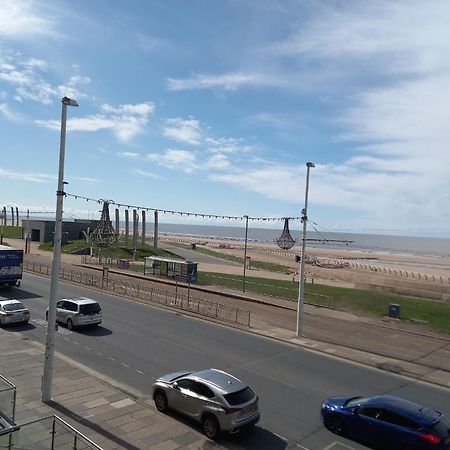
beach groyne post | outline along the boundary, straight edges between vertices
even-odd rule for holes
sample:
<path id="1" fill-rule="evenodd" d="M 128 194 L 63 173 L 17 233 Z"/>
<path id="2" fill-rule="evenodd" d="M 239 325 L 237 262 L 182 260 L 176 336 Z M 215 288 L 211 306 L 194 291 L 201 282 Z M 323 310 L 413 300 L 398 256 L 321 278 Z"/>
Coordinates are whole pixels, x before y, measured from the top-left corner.
<path id="1" fill-rule="evenodd" d="M 145 246 L 146 234 L 146 213 L 144 209 L 142 212 L 142 226 L 141 224 L 142 232 L 142 248 L 143 250 Z"/>
<path id="2" fill-rule="evenodd" d="M 155 250 L 158 246 L 158 210 L 155 210 L 154 213 L 154 245 L 153 243 Z"/>
<path id="3" fill-rule="evenodd" d="M 132 237 L 132 244 L 134 259 L 137 259 L 137 236 L 138 222 L 137 224 L 138 218 L 136 209 L 133 209 L 133 214 L 132 218 L 133 222 L 132 227 L 133 232 Z"/>
<path id="4" fill-rule="evenodd" d="M 245 293 L 246 274 L 247 258 L 247 253 L 248 233 L 248 223 L 249 217 L 250 216 L 246 215 L 244 216 L 245 220 L 245 235 L 244 254 L 244 258 L 243 277 L 243 293 Z"/>
<path id="5" fill-rule="evenodd" d="M 115 223 L 116 227 L 115 228 L 117 238 L 117 240 L 120 233 L 120 223 L 119 216 L 120 212 L 118 208 L 116 208 L 115 211 Z"/>
<path id="6" fill-rule="evenodd" d="M 126 208 L 125 213 L 125 247 L 128 248 L 128 244 L 129 228 L 129 212 Z"/>

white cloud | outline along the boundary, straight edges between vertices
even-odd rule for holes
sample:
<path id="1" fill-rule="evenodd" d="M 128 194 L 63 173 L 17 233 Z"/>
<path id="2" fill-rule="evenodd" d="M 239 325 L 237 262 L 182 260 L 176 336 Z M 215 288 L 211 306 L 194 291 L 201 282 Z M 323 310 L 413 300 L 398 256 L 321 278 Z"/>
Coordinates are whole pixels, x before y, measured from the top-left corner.
<path id="1" fill-rule="evenodd" d="M 142 170 L 143 169 L 136 168 L 132 170 L 132 173 L 143 177 L 157 179 L 165 179 L 159 175 L 155 174 L 151 172 Z"/>
<path id="2" fill-rule="evenodd" d="M 51 77 L 49 69 L 48 63 L 42 60 L 34 58 L 25 58 L 18 52 L 0 50 L 0 80 L 11 87 L 10 97 L 21 103 L 25 100 L 32 100 L 46 105 L 52 103 L 56 100 L 60 100 L 64 96 L 79 99 L 87 96 L 82 92 L 81 87 L 89 83 L 90 79 L 77 73 L 71 76 L 66 84 L 52 85 L 47 79 Z"/>
<path id="3" fill-rule="evenodd" d="M 164 129 L 164 136 L 182 142 L 190 144 L 195 145 L 199 144 L 202 137 L 200 124 L 198 120 L 192 118 L 188 119 L 172 118 L 167 120 L 167 125 Z"/>
<path id="4" fill-rule="evenodd" d="M 55 19 L 50 14 L 46 15 L 43 7 L 36 2 L 31 0 L 2 0 L 0 3 L 0 36 L 7 38 L 12 38 L 17 39 L 42 36 L 59 36 L 58 25 Z"/>
<path id="5" fill-rule="evenodd" d="M 7 179 L 18 180 L 27 182 L 44 183 L 50 181 L 56 180 L 56 176 L 52 175 L 40 173 L 26 172 L 18 172 L 7 169 L 0 168 L 0 178 Z"/>
<path id="6" fill-rule="evenodd" d="M 244 143 L 243 139 L 229 138 L 222 137 L 218 138 L 214 138 L 206 137 L 205 141 L 208 151 L 215 153 L 223 153 L 232 154 L 230 153 L 238 154 L 251 153 L 255 151 L 253 147 L 248 145 Z"/>
<path id="7" fill-rule="evenodd" d="M 90 115 L 79 118 L 72 118 L 67 121 L 67 129 L 73 131 L 83 131 L 92 132 L 102 130 L 110 130 L 120 142 L 128 142 L 136 136 L 144 131 L 149 119 L 150 114 L 154 111 L 154 107 L 153 103 L 147 102 L 139 104 L 127 104 L 114 107 L 106 104 L 100 108 L 105 114 Z M 56 130 L 60 129 L 60 122 L 56 120 L 39 120 L 35 123 L 45 127 Z"/>
<path id="8" fill-rule="evenodd" d="M 141 159 L 142 157 L 140 153 L 132 152 L 121 152 L 117 154 L 119 155 L 117 156 L 128 159 Z"/>
<path id="9" fill-rule="evenodd" d="M 444 68 L 448 69 L 450 62 L 440 56 L 450 50 L 450 44 L 447 31 L 450 18 L 450 8 L 448 2 L 440 0 L 428 0 L 426 5 L 420 0 L 395 2 L 386 1 L 372 2 L 359 2 L 349 1 L 344 7 L 336 8 L 330 5 L 322 6 L 314 19 L 300 27 L 296 33 L 284 41 L 273 45 L 272 52 L 292 56 L 306 56 L 312 59 L 338 63 L 338 66 L 351 65 L 356 61 L 363 60 L 370 63 L 369 70 L 375 65 L 385 71 L 426 73 Z"/>
<path id="10" fill-rule="evenodd" d="M 278 85 L 279 81 L 260 73 L 232 72 L 234 73 L 221 74 L 217 75 L 203 74 L 196 75 L 189 78 L 180 79 L 172 78 L 168 78 L 166 83 L 169 90 L 176 91 L 202 89 L 215 89 L 229 91 L 234 91 L 242 87 L 257 87 Z"/>
<path id="11" fill-rule="evenodd" d="M 187 173 L 192 173 L 199 169 L 196 159 L 195 154 L 184 150 L 174 149 L 168 149 L 162 154 L 148 154 L 147 156 L 148 160 L 153 161 L 162 166 L 172 169 L 177 169 Z"/>
<path id="12" fill-rule="evenodd" d="M 220 170 L 228 168 L 230 166 L 230 162 L 227 156 L 222 154 L 214 154 L 212 157 L 207 160 L 206 164 L 206 168 L 211 169 L 220 169 Z"/>
<path id="13" fill-rule="evenodd" d="M 13 122 L 17 122 L 23 120 L 21 115 L 18 114 L 12 111 L 11 110 L 9 106 L 5 103 L 0 103 L 0 114 L 1 114 L 8 120 Z"/>

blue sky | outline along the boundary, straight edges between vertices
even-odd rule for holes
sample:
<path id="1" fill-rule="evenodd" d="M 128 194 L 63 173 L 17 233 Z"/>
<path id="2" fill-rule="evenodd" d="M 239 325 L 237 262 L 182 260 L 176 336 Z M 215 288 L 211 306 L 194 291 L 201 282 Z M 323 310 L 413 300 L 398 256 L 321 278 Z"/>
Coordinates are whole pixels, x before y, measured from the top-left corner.
<path id="1" fill-rule="evenodd" d="M 76 98 L 80 107 L 68 109 L 65 172 L 67 193 L 151 208 L 233 216 L 273 217 L 298 216 L 304 205 L 306 162 L 312 161 L 308 208 L 309 218 L 324 230 L 449 236 L 450 98 L 450 2 L 444 1 L 279 1 L 275 0 L 105 1 L 59 1 L 1 0 L 0 11 L 0 206 L 17 206 L 20 210 L 55 211 L 62 96 Z M 98 204 L 68 197 L 64 204 L 65 217 L 98 216 Z M 161 222 L 193 220 L 184 216 L 160 215 Z"/>

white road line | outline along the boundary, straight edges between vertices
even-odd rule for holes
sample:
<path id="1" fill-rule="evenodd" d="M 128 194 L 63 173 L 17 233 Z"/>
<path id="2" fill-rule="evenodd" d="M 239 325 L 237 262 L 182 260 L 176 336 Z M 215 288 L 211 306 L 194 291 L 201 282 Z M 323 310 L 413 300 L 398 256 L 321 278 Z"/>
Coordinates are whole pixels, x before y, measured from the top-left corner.
<path id="1" fill-rule="evenodd" d="M 107 355 L 107 359 L 112 360 L 110 361 L 115 361 L 115 358 L 108 356 Z"/>
<path id="2" fill-rule="evenodd" d="M 99 356 L 103 356 L 103 353 L 97 351 L 96 354 L 101 355 Z"/>
<path id="3" fill-rule="evenodd" d="M 135 369 L 135 371 L 143 375 L 144 375 L 144 372 L 141 371 L 137 369 Z"/>
<path id="4" fill-rule="evenodd" d="M 355 450 L 355 448 L 347 445 L 343 443 L 338 441 L 334 441 L 329 445 L 322 450 L 330 450 L 336 445 L 338 445 L 346 448 L 347 449 L 351 450 Z"/>
<path id="5" fill-rule="evenodd" d="M 79 343 L 77 341 L 73 341 L 73 342 L 75 345 L 79 345 Z"/>
<path id="6" fill-rule="evenodd" d="M 196 349 L 192 347 L 181 344 L 180 343 L 165 339 L 161 338 L 160 337 L 160 341 L 165 342 L 173 346 L 174 345 L 190 351 L 193 352 L 195 352 L 203 356 L 203 352 Z"/>
<path id="7" fill-rule="evenodd" d="M 273 434 L 285 442 L 288 443 L 288 439 L 287 439 L 284 437 L 275 433 L 273 433 Z"/>
<path id="8" fill-rule="evenodd" d="M 126 364 L 121 362 L 120 364 L 125 367 L 129 368 L 130 366 Z"/>
<path id="9" fill-rule="evenodd" d="M 296 446 L 304 450 L 309 450 L 309 449 L 299 444 L 296 444 Z"/>

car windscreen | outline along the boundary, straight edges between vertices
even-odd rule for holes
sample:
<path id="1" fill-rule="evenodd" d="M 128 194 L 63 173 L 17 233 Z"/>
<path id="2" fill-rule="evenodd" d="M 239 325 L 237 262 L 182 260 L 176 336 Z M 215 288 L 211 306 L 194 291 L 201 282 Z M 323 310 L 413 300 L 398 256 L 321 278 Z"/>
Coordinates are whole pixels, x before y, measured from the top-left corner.
<path id="1" fill-rule="evenodd" d="M 359 397 L 355 397 L 347 400 L 343 405 L 343 406 L 351 408 L 355 406 L 362 405 L 364 405 L 371 399 L 367 398 Z"/>
<path id="2" fill-rule="evenodd" d="M 255 395 L 253 391 L 248 387 L 247 387 L 243 389 L 242 390 L 227 394 L 224 395 L 224 397 L 229 404 L 232 405 L 237 405 L 245 403 L 253 399 L 254 399 Z"/>
<path id="3" fill-rule="evenodd" d="M 80 305 L 80 313 L 83 314 L 96 314 L 100 312 L 101 310 L 100 305 L 97 303 L 89 303 L 91 304 L 86 304 Z"/>
<path id="4" fill-rule="evenodd" d="M 20 303 L 11 303 L 9 304 L 5 304 L 2 308 L 6 311 L 16 311 L 25 309 L 24 305 Z"/>

